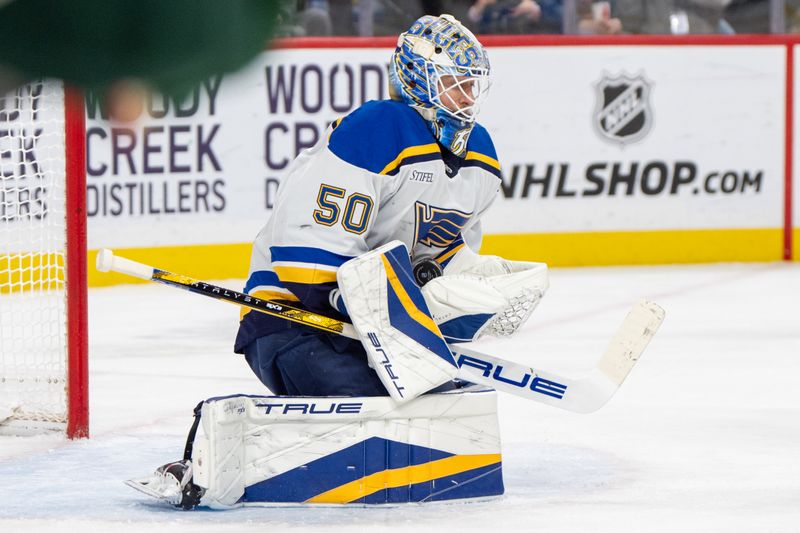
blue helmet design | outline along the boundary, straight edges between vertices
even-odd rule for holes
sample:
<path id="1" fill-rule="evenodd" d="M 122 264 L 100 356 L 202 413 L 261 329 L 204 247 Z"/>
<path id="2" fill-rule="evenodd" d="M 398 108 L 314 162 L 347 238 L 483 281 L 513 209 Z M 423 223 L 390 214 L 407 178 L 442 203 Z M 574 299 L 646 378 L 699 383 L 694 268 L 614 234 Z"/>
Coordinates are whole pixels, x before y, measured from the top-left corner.
<path id="1" fill-rule="evenodd" d="M 490 84 L 490 67 L 487 54 L 475 36 L 459 22 L 450 15 L 425 16 L 417 20 L 410 29 L 399 36 L 397 46 L 390 62 L 390 95 L 416 108 L 428 122 L 433 133 L 440 142 L 456 155 L 464 156 L 469 135 L 473 127 L 482 102 L 487 94 Z"/>

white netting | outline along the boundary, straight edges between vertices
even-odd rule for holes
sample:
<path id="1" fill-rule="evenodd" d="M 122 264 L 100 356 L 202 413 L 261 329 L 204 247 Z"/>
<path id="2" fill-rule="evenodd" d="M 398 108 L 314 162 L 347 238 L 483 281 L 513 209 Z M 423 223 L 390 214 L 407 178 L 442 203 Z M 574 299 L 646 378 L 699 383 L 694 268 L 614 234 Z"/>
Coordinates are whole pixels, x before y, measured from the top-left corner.
<path id="1" fill-rule="evenodd" d="M 530 316 L 540 301 L 543 293 L 539 290 L 523 288 L 518 296 L 510 298 L 508 307 L 494 317 L 487 325 L 485 331 L 488 334 L 496 336 L 508 336 L 514 333 Z"/>
<path id="2" fill-rule="evenodd" d="M 23 86 L 0 98 L 0 413 L 13 412 L 11 419 L 0 424 L 39 427 L 57 426 L 66 423 L 66 385 L 65 196 L 64 92 L 61 83 L 48 81 Z"/>

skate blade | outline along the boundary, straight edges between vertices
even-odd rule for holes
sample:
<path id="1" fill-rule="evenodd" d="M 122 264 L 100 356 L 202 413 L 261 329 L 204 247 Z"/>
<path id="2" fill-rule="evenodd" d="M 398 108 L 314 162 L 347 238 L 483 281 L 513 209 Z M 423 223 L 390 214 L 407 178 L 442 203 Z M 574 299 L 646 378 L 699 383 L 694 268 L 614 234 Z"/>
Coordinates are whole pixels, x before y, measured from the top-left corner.
<path id="1" fill-rule="evenodd" d="M 154 488 L 153 489 L 154 481 L 152 477 L 146 477 L 148 478 L 131 479 L 123 481 L 125 484 L 138 491 L 161 501 L 163 501 L 172 505 L 177 505 L 178 502 L 175 502 L 175 497 L 171 497 L 163 494 Z"/>

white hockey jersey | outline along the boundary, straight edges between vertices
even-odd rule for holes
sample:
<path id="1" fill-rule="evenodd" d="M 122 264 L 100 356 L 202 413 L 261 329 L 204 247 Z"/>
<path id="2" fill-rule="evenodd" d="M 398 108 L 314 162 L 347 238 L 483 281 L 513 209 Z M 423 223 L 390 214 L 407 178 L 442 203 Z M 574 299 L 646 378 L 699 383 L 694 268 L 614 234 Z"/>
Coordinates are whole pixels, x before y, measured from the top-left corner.
<path id="1" fill-rule="evenodd" d="M 244 291 L 263 299 L 277 300 L 341 319 L 329 300 L 330 291 L 336 287 L 336 270 L 345 261 L 393 240 L 405 242 L 414 262 L 431 257 L 443 266 L 464 245 L 478 251 L 481 239 L 480 218 L 497 197 L 500 185 L 500 168 L 490 136 L 482 126 L 476 124 L 468 140 L 466 155 L 462 160 L 443 150 L 419 113 L 402 102 L 386 100 L 367 102 L 347 116 L 333 123 L 318 143 L 297 156 L 280 185 L 271 218 L 258 235 L 253 245 L 249 277 Z M 260 313 L 244 311 L 235 347 L 239 353 L 254 339 L 286 327 L 286 321 Z"/>

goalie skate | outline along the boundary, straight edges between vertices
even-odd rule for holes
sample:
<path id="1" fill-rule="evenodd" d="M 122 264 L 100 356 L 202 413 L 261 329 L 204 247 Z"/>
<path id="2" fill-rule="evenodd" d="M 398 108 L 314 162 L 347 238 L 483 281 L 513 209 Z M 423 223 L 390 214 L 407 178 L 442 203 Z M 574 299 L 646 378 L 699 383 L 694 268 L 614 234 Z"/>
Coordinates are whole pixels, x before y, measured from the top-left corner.
<path id="1" fill-rule="evenodd" d="M 159 467 L 152 475 L 143 478 L 126 480 L 125 484 L 147 495 L 184 509 L 193 509 L 199 502 L 204 490 L 192 483 L 192 470 L 191 461 L 177 461 Z"/>

